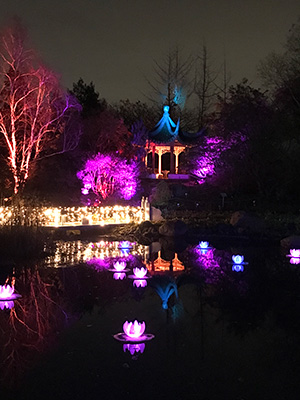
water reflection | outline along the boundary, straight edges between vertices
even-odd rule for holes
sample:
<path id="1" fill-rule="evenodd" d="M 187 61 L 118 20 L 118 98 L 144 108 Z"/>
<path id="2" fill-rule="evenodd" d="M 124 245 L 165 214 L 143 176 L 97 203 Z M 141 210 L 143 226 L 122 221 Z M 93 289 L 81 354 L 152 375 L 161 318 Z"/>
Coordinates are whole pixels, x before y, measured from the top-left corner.
<path id="1" fill-rule="evenodd" d="M 155 369 L 158 376 L 164 376 L 170 381 L 177 370 L 176 380 L 180 383 L 175 388 L 167 388 L 166 379 L 156 382 L 155 387 L 175 397 L 177 389 L 182 397 L 190 390 L 185 378 L 188 370 L 189 380 L 198 393 L 211 387 L 207 382 L 219 382 L 217 378 L 224 375 L 223 389 L 231 389 L 236 383 L 236 376 L 242 364 L 244 380 L 256 370 L 249 360 L 249 353 L 256 363 L 260 361 L 260 349 L 268 348 L 266 366 L 260 366 L 259 375 L 263 378 L 269 374 L 275 364 L 269 354 L 283 358 L 283 367 L 280 363 L 276 366 L 283 371 L 292 362 L 293 368 L 300 372 L 294 361 L 300 359 L 300 349 L 297 344 L 300 338 L 300 303 L 299 299 L 300 277 L 298 268 L 291 268 L 285 255 L 276 250 L 236 247 L 221 249 L 212 245 L 205 253 L 199 252 L 196 245 L 191 245 L 183 251 L 167 251 L 157 246 L 143 246 L 134 243 L 125 255 L 118 242 L 75 242 L 58 242 L 53 256 L 48 256 L 44 265 L 28 268 L 22 268 L 16 271 L 16 286 L 23 297 L 10 305 L 2 303 L 3 308 L 0 313 L 2 379 L 17 382 L 25 369 L 29 369 L 28 379 L 34 389 L 30 389 L 29 383 L 21 388 L 29 398 L 49 398 L 44 396 L 50 382 L 59 382 L 58 387 L 64 389 L 54 397 L 61 400 L 68 389 L 69 398 L 76 398 L 76 383 L 82 371 L 82 365 L 88 366 L 86 376 L 80 383 L 94 398 L 101 390 L 104 394 L 107 382 L 114 382 L 117 374 L 124 378 L 124 384 L 148 375 Z M 123 321 L 133 319 L 145 320 L 157 338 L 145 350 L 145 343 L 114 343 L 112 336 Z M 113 273 L 109 271 L 117 263 L 125 263 L 131 274 L 137 268 L 147 270 L 152 279 L 126 279 L 126 273 L 121 270 Z M 243 264 L 233 264 L 232 257 L 243 253 L 248 264 L 242 273 Z M 39 368 L 37 354 L 46 350 L 51 363 L 44 359 L 44 370 Z M 278 345 L 283 336 L 290 338 L 285 343 L 288 355 L 281 354 Z M 111 398 L 117 398 L 122 391 L 118 385 L 113 385 Z M 206 381 L 202 385 L 199 379 L 199 367 Z M 134 368 L 130 362 L 138 358 L 139 369 Z M 32 362 L 37 362 L 37 368 L 30 374 Z M 229 357 L 231 361 L 230 373 L 226 370 Z M 128 361 L 129 368 L 117 369 Z M 51 349 L 51 342 L 56 344 L 57 352 Z M 135 395 L 135 390 L 127 386 L 127 391 Z M 234 360 L 237 353 L 240 358 L 240 365 Z M 241 393 L 235 394 L 231 398 L 241 398 Z M 141 393 L 145 393 L 146 389 L 140 387 Z M 69 253 L 70 249 L 76 251 L 73 255 Z M 63 264 L 67 268 L 56 268 Z M 101 370 L 101 378 L 96 378 Z M 37 380 L 41 383 L 36 387 Z M 213 398 L 207 393 L 207 398 Z"/>
<path id="2" fill-rule="evenodd" d="M 46 248 L 45 251 L 52 253 L 46 259 L 45 261 L 48 266 L 57 267 L 65 265 L 69 266 L 83 262 L 97 263 L 101 266 L 101 261 L 109 258 L 124 257 L 128 256 L 129 254 L 134 255 L 140 255 L 146 261 L 149 257 L 149 246 L 146 246 L 135 243 L 127 242 L 110 241 L 88 242 L 79 240 L 75 241 L 61 241 L 56 241 L 54 253 L 51 249 Z M 124 247 L 124 242 L 127 245 Z"/>

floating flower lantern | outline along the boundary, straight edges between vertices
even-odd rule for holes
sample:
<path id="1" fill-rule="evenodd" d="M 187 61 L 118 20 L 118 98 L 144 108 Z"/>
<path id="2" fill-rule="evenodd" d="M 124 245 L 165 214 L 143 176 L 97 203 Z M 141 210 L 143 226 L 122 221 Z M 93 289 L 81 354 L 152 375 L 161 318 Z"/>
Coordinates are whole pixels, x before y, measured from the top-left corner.
<path id="1" fill-rule="evenodd" d="M 22 297 L 14 292 L 14 285 L 10 286 L 11 285 L 0 285 L 0 301 L 7 301 L 14 300 L 20 297 Z"/>
<path id="2" fill-rule="evenodd" d="M 209 242 L 205 241 L 200 241 L 197 247 L 196 248 L 201 255 L 203 255 L 207 254 L 208 251 L 212 248 L 209 244 Z"/>
<path id="3" fill-rule="evenodd" d="M 242 255 L 232 255 L 232 264 L 233 262 L 232 270 L 236 272 L 243 272 L 244 270 L 244 265 L 247 265 L 248 263 L 244 261 L 244 256 Z"/>
<path id="4" fill-rule="evenodd" d="M 122 241 L 120 242 L 118 247 L 121 249 L 130 249 L 132 248 L 132 244 L 128 241 Z"/>
<path id="5" fill-rule="evenodd" d="M 290 249 L 290 254 L 286 256 L 290 258 L 290 263 L 296 265 L 300 264 L 300 249 Z"/>
<path id="6" fill-rule="evenodd" d="M 117 341 L 128 342 L 138 343 L 148 341 L 154 338 L 154 334 L 145 334 L 145 322 L 139 322 L 136 320 L 133 322 L 126 321 L 123 325 L 123 333 L 119 333 L 113 336 Z"/>
<path id="7" fill-rule="evenodd" d="M 118 280 L 122 280 L 126 278 L 126 273 L 124 272 L 119 273 L 118 271 L 118 273 L 114 273 L 113 275 L 113 279 Z"/>
<path id="8" fill-rule="evenodd" d="M 147 277 L 148 269 L 143 267 L 139 268 L 135 267 L 137 268 L 133 268 L 134 275 L 129 275 L 130 280 L 131 279 L 138 280 L 144 280 L 149 279 L 148 275 Z"/>
<path id="9" fill-rule="evenodd" d="M 117 272 L 121 273 L 122 272 L 128 272 L 129 270 L 130 269 L 126 269 L 126 262 L 124 261 L 119 261 L 115 262 L 113 266 L 115 267 L 113 269 L 109 269 L 109 271 Z"/>
<path id="10" fill-rule="evenodd" d="M 133 286 L 135 286 L 137 288 L 143 288 L 147 286 L 147 280 L 145 279 L 135 279 L 133 282 Z"/>

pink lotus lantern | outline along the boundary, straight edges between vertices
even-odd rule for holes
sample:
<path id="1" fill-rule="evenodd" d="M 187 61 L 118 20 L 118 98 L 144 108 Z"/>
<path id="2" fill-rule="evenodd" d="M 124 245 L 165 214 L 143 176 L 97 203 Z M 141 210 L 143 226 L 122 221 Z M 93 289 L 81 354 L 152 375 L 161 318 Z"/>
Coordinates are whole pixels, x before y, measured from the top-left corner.
<path id="1" fill-rule="evenodd" d="M 147 286 L 147 280 L 145 279 L 135 279 L 133 282 L 133 286 L 135 286 L 137 288 L 143 288 Z"/>
<path id="2" fill-rule="evenodd" d="M 138 269 L 140 268 L 134 268 L 133 271 L 136 279 L 145 279 L 146 275 L 148 271 L 147 268 L 142 267 L 142 268 Z"/>
<path id="3" fill-rule="evenodd" d="M 6 299 L 11 298 L 14 292 L 14 287 L 9 285 L 0 285 L 0 299 Z"/>
<path id="4" fill-rule="evenodd" d="M 14 293 L 14 285 L 10 286 L 11 285 L 0 285 L 0 301 L 8 301 L 16 299 L 22 296 L 19 295 Z"/>
<path id="5" fill-rule="evenodd" d="M 136 320 L 133 322 L 126 321 L 123 325 L 123 329 L 124 333 L 119 333 L 115 335 L 114 336 L 115 339 L 119 341 L 128 342 L 133 342 L 137 343 L 151 340 L 155 336 L 152 334 L 146 334 L 144 333 L 145 329 L 145 322 L 139 322 Z"/>
<path id="6" fill-rule="evenodd" d="M 123 325 L 123 329 L 126 335 L 130 337 L 130 338 L 137 339 L 144 333 L 145 329 L 145 322 L 144 322 L 139 323 L 136 319 L 134 322 L 130 322 L 126 321 Z"/>
<path id="7" fill-rule="evenodd" d="M 119 272 L 125 270 L 126 266 L 126 263 L 124 262 L 116 262 L 114 265 L 114 269 Z"/>
<path id="8" fill-rule="evenodd" d="M 134 275 L 129 275 L 130 280 L 131 279 L 138 280 L 145 280 L 150 278 L 147 275 L 148 271 L 147 268 L 142 267 L 140 268 L 133 268 Z"/>
<path id="9" fill-rule="evenodd" d="M 109 269 L 109 271 L 121 273 L 128 272 L 129 270 L 130 269 L 126 269 L 126 262 L 124 261 L 118 261 L 114 263 L 113 267 L 114 267 L 113 269 Z"/>
<path id="10" fill-rule="evenodd" d="M 290 249 L 290 255 L 289 253 L 288 257 L 296 258 L 300 258 L 300 249 Z"/>
<path id="11" fill-rule="evenodd" d="M 290 264 L 296 265 L 300 264 L 300 249 L 290 249 L 290 254 L 286 256 L 289 257 L 290 257 Z"/>

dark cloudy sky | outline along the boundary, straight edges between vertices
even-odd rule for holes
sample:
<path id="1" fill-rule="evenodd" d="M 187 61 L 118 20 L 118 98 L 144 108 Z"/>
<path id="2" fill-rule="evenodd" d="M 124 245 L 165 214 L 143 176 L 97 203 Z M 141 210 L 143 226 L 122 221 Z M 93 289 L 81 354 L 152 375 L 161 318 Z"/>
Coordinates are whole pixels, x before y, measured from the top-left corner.
<path id="1" fill-rule="evenodd" d="M 245 76 L 257 86 L 256 67 L 258 62 L 273 50 L 280 51 L 289 29 L 297 20 L 300 15 L 300 0 L 138 0 L 0 0 L 0 23 L 3 27 L 13 15 L 19 16 L 27 27 L 33 46 L 38 50 L 46 64 L 58 73 L 64 86 L 71 88 L 73 83 L 81 77 L 87 82 L 93 81 L 101 96 L 112 102 L 127 98 L 145 101 L 142 93 L 148 90 L 144 76 L 151 77 L 153 73 L 153 59 L 160 60 L 169 49 L 177 45 L 187 53 L 198 53 L 204 41 L 217 67 L 222 61 L 225 53 L 233 84 Z"/>

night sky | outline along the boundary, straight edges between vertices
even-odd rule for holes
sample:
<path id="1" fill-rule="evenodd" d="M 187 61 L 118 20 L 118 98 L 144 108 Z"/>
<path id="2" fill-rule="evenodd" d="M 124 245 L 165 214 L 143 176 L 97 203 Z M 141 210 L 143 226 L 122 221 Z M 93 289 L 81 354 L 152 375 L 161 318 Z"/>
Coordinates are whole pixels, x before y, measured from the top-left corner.
<path id="1" fill-rule="evenodd" d="M 226 55 L 227 67 L 231 74 L 231 84 L 236 83 L 246 76 L 255 87 L 260 85 L 256 75 L 256 64 L 273 50 L 280 51 L 290 28 L 300 15 L 300 5 L 299 0 L 163 0 L 136 1 L 125 0 L 0 0 L 0 25 L 4 26 L 13 15 L 20 17 L 28 30 L 32 45 L 40 54 L 46 64 L 60 75 L 62 84 L 69 89 L 81 76 L 87 84 L 92 80 L 101 96 L 111 102 L 127 98 L 131 100 L 146 100 L 143 94 L 150 91 L 144 78 L 153 76 L 153 59 L 160 60 L 169 49 L 177 45 L 187 54 L 199 52 L 205 42 L 216 70 Z"/>

